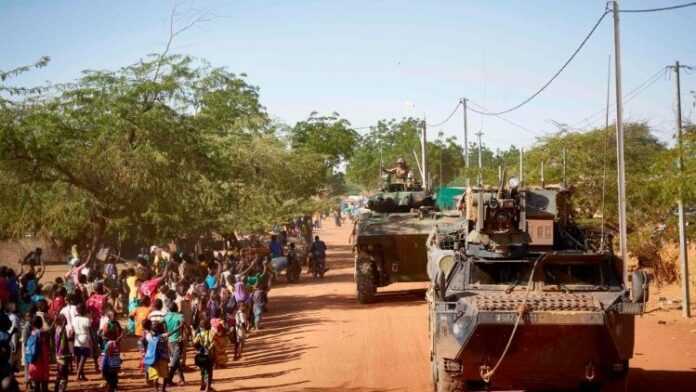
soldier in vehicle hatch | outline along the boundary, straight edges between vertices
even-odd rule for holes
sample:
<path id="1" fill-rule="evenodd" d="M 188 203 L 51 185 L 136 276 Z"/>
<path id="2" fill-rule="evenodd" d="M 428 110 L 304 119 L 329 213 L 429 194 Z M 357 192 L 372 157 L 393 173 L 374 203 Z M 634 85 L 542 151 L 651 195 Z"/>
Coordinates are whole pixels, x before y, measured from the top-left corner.
<path id="1" fill-rule="evenodd" d="M 395 167 L 390 169 L 383 168 L 382 170 L 386 173 L 395 176 L 395 182 L 401 183 L 405 183 L 409 182 L 409 178 L 410 170 L 408 166 L 403 158 L 398 158 Z"/>

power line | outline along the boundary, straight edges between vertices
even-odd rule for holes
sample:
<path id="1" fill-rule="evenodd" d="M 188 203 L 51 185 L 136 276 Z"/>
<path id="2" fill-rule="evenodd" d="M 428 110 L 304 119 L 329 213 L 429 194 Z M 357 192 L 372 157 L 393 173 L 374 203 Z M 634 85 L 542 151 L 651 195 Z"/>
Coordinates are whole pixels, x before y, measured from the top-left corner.
<path id="1" fill-rule="evenodd" d="M 687 7 L 696 6 L 696 2 L 691 2 L 682 4 L 664 7 L 648 9 L 621 9 L 619 13 L 649 13 L 656 12 L 673 10 Z"/>
<path id="2" fill-rule="evenodd" d="M 656 82 L 660 79 L 660 78 L 665 72 L 666 68 L 662 67 L 648 78 L 633 89 L 627 94 L 623 97 L 624 103 L 628 103 L 641 94 Z M 615 104 L 608 107 L 606 106 L 595 112 L 585 117 L 577 123 L 573 128 L 580 128 L 581 125 L 589 125 L 592 120 L 600 114 L 604 114 L 606 110 L 613 110 Z"/>
<path id="3" fill-rule="evenodd" d="M 526 127 L 520 124 L 499 115 L 493 115 L 497 118 L 524 131 L 528 133 L 536 136 L 540 136 L 541 134 Z M 468 109 L 475 113 L 485 115 L 486 112 L 483 111 L 488 110 L 481 105 L 476 103 L 469 100 L 468 102 L 482 109 L 478 110 L 468 106 Z"/>
<path id="4" fill-rule="evenodd" d="M 462 102 L 461 103 L 461 99 L 457 104 L 452 111 L 449 116 L 442 121 L 438 123 L 431 124 L 427 124 L 428 127 L 438 127 L 443 125 L 449 121 L 454 115 L 457 111 Z"/>
<path id="5" fill-rule="evenodd" d="M 518 104 L 506 110 L 495 112 L 482 112 L 478 114 L 488 116 L 496 116 L 508 113 L 518 109 L 531 101 L 544 91 L 567 67 L 571 63 L 597 29 L 606 16 L 610 11 L 606 9 L 596 22 L 590 31 L 581 42 L 580 44 L 557 72 L 553 74 L 553 76 L 532 95 Z"/>

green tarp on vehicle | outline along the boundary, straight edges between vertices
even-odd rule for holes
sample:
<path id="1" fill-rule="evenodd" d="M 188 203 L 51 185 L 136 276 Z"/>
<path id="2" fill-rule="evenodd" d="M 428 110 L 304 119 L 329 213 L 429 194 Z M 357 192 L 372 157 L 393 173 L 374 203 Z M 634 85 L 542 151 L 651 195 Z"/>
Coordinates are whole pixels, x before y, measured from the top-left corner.
<path id="1" fill-rule="evenodd" d="M 451 210 L 456 209 L 456 197 L 462 195 L 465 191 L 465 187 L 439 187 L 436 192 L 436 205 L 441 211 L 447 210 Z"/>

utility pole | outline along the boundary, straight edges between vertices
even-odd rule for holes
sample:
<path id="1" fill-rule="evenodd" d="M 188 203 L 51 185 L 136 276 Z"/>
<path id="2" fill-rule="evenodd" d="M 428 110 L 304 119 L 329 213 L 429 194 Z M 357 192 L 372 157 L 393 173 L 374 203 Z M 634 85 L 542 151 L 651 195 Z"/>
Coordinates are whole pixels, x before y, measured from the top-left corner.
<path id="1" fill-rule="evenodd" d="M 620 254 L 623 264 L 623 278 L 624 286 L 628 284 L 627 236 L 626 219 L 625 171 L 624 152 L 623 106 L 622 95 L 621 50 L 620 43 L 619 10 L 619 5 L 618 0 L 613 0 L 614 39 L 615 79 L 616 109 L 616 128 L 617 150 L 617 168 L 618 202 Z"/>
<path id="2" fill-rule="evenodd" d="M 470 185 L 469 174 L 469 154 L 468 133 L 467 104 L 468 98 L 461 98 L 461 101 L 463 109 L 463 117 L 464 139 L 464 156 L 465 160 L 466 180 L 466 185 L 467 189 Z"/>
<path id="3" fill-rule="evenodd" d="M 668 66 L 675 71 L 675 91 L 676 113 L 676 129 L 678 149 L 678 167 L 680 179 L 679 183 L 678 200 L 679 249 L 679 256 L 681 268 L 682 289 L 683 291 L 682 312 L 684 318 L 690 318 L 690 303 L 688 262 L 684 207 L 683 202 L 683 174 L 684 168 L 683 155 L 682 132 L 683 125 L 682 120 L 681 101 L 680 68 L 687 68 L 676 61 L 674 66 Z"/>
<path id="4" fill-rule="evenodd" d="M 542 159 L 540 166 L 540 177 L 541 187 L 543 188 L 545 187 L 544 172 L 544 162 Z"/>
<path id="5" fill-rule="evenodd" d="M 482 145 L 481 138 L 483 134 L 484 133 L 480 131 L 475 134 L 478 138 L 478 166 L 479 170 L 478 177 L 478 186 L 482 188 Z"/>
<path id="6" fill-rule="evenodd" d="M 483 220 L 484 218 L 483 213 L 484 209 L 482 208 L 483 204 L 483 197 L 482 158 L 482 145 L 481 138 L 484 133 L 480 131 L 476 133 L 478 140 L 478 164 L 479 168 L 478 179 L 478 188 L 479 188 L 477 200 L 478 205 L 477 212 L 478 210 L 476 225 L 476 230 L 480 232 L 483 227 Z"/>
<path id="7" fill-rule="evenodd" d="M 524 148 L 520 148 L 519 165 L 519 179 L 520 187 L 523 187 L 524 175 Z"/>
<path id="8" fill-rule="evenodd" d="M 562 169 L 563 187 L 566 188 L 567 186 L 566 167 L 566 162 L 567 164 L 566 157 L 566 149 L 567 148 L 563 147 L 562 152 Z"/>
<path id="9" fill-rule="evenodd" d="M 427 134 L 426 136 L 427 129 L 425 115 L 422 124 L 422 132 L 421 151 L 422 175 L 423 185 L 424 189 L 429 190 L 428 174 L 427 167 Z"/>

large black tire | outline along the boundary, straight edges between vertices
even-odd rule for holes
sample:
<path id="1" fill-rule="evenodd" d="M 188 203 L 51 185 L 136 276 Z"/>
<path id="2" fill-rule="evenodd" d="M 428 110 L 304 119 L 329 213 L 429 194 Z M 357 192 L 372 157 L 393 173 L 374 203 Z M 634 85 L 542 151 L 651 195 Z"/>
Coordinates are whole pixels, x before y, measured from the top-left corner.
<path id="1" fill-rule="evenodd" d="M 619 377 L 608 381 L 603 384 L 600 389 L 601 392 L 624 392 L 629 391 L 628 386 L 628 379 L 627 375 L 623 375 Z"/>
<path id="2" fill-rule="evenodd" d="M 595 382 L 591 383 L 585 383 L 580 386 L 580 392 L 624 392 L 628 391 L 628 377 L 625 375 L 617 375 L 616 377 L 599 383 Z"/>
<path id="3" fill-rule="evenodd" d="M 372 276 L 366 275 L 367 274 L 358 273 L 356 277 L 357 294 L 357 298 L 359 303 L 364 304 L 370 303 L 374 301 L 375 296 L 377 288 L 373 279 Z"/>

